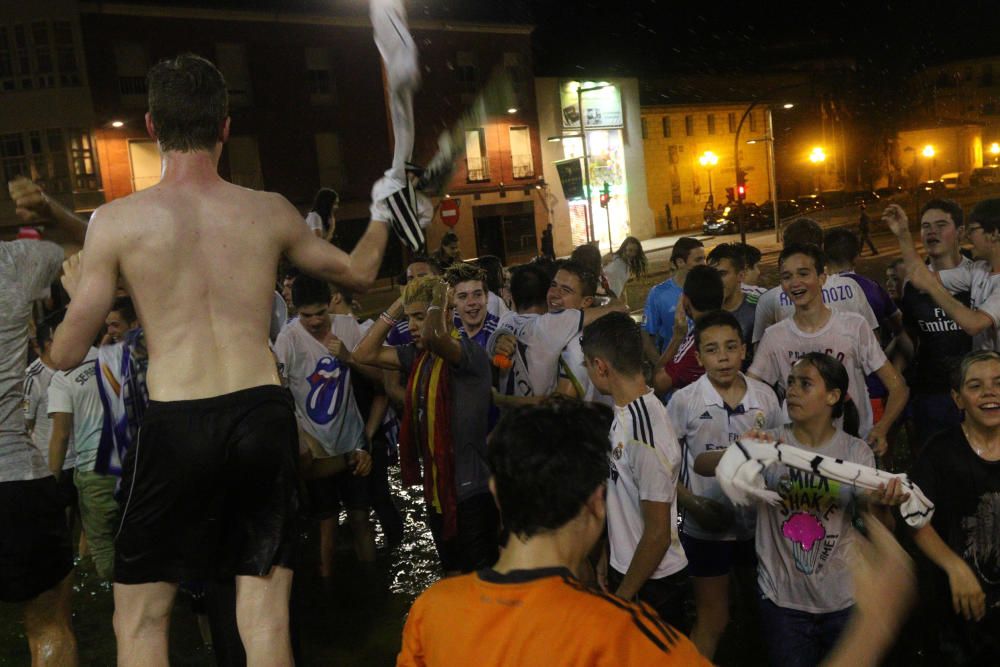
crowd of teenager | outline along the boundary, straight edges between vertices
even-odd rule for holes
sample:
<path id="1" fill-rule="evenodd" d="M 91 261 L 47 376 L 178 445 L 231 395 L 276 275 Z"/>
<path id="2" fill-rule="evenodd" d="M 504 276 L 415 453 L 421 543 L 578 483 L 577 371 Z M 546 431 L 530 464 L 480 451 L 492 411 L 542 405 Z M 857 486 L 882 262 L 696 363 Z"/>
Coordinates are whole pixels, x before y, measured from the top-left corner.
<path id="1" fill-rule="evenodd" d="M 464 262 L 451 232 L 432 255 L 410 253 L 400 295 L 375 318 L 360 319 L 355 295 L 372 284 L 391 225 L 377 218 L 350 254 L 334 247 L 336 194 L 320 193 L 306 221 L 275 207 L 282 220 L 270 274 L 227 275 L 235 255 L 220 251 L 209 268 L 192 249 L 188 271 L 214 271 L 224 277 L 166 288 L 150 261 L 178 238 L 114 239 L 115 203 L 87 226 L 25 178 L 8 186 L 22 219 L 45 226 L 45 237 L 0 242 L 0 599 L 21 604 L 34 664 L 77 664 L 70 611 L 75 553 L 90 555 L 99 577 L 114 582 L 120 664 L 165 664 L 167 620 L 177 584 L 209 599 L 205 622 L 221 664 L 287 664 L 295 650 L 288 636 L 288 594 L 302 522 L 316 522 L 321 580 L 334 574 L 337 538 L 346 526 L 361 571 L 375 571 L 377 533 L 389 554 L 405 561 L 405 531 L 390 480 L 420 487 L 443 579 L 417 598 L 405 622 L 398 665 L 701 664 L 711 662 L 727 629 L 762 642 L 771 665 L 872 664 L 895 653 L 939 664 L 996 664 L 1000 651 L 1000 199 L 983 200 L 968 211 L 944 198 L 924 203 L 917 219 L 925 257 L 917 253 L 904 209 L 891 204 L 881 216 L 901 248 L 882 285 L 854 271 L 861 244 L 855 232 L 800 218 L 784 226 L 776 287 L 760 285 L 761 251 L 747 244 L 675 240 L 668 278 L 636 300 L 650 269 L 640 241 L 630 237 L 605 258 L 592 244 L 509 268 L 492 256 Z M 774 441 L 855 467 L 904 473 L 873 491 L 780 461 L 760 468 L 764 486 L 776 494 L 775 504 L 737 505 L 719 481 L 721 459 L 745 440 Z M 259 371 L 273 381 L 222 392 L 200 383 L 202 357 L 186 362 L 168 356 L 194 318 L 215 338 L 268 350 Z M 176 197 L 189 172 L 170 167 L 200 152 L 217 160 L 228 129 L 186 149 L 166 140 L 168 114 L 150 104 L 168 165 L 160 197 Z M 914 492 L 914 483 L 934 507 L 931 520 L 913 528 L 896 509 Z M 270 339 L 224 329 L 228 307 L 243 309 Z M 236 352 L 212 373 L 224 379 L 258 362 Z M 918 601 L 909 634 L 900 635 L 915 589 Z M 918 581 L 893 533 L 917 556 Z M 208 63 L 178 63 L 211 78 Z M 77 522 L 82 539 L 68 541 Z"/>

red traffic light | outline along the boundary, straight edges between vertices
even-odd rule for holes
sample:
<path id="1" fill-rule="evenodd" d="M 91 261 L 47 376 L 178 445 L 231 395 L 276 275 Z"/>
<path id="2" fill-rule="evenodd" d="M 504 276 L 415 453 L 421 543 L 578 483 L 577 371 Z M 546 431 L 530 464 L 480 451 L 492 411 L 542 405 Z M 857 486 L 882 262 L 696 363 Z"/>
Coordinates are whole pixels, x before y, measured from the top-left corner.
<path id="1" fill-rule="evenodd" d="M 746 189 L 745 185 L 741 184 L 737 188 L 737 196 L 740 201 L 744 201 L 746 197 Z"/>
<path id="2" fill-rule="evenodd" d="M 610 195 L 606 193 L 602 193 L 600 196 L 600 206 L 607 209 L 610 199 Z"/>

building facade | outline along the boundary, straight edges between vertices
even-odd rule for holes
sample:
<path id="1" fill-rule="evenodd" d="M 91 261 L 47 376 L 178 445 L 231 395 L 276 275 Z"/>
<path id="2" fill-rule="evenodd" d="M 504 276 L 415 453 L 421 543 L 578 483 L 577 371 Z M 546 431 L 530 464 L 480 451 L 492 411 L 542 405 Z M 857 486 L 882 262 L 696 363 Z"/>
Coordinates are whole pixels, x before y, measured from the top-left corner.
<path id="1" fill-rule="evenodd" d="M 91 210 L 102 202 L 101 175 L 95 150 L 93 129 L 95 122 L 76 1 L 70 0 L 39 0 L 31 3 L 4 3 L 0 12 L 0 168 L 4 182 L 19 176 L 32 178 L 63 203 L 77 210 Z M 14 222 L 13 207 L 0 204 L 0 225 Z M 0 189 L 0 203 L 8 199 L 7 187 Z"/>
<path id="2" fill-rule="evenodd" d="M 616 249 L 627 235 L 645 239 L 655 236 L 656 230 L 647 198 L 646 168 L 642 145 L 638 81 L 631 78 L 610 78 L 597 81 L 582 81 L 544 76 L 535 80 L 539 127 L 542 137 L 542 159 L 544 166 L 544 182 L 538 190 L 539 199 L 544 201 L 552 221 L 555 255 L 568 255 L 575 246 L 595 241 L 603 252 Z M 573 191 L 567 192 L 559 169 L 574 167 L 578 176 Z M 588 209 L 585 179 L 581 182 L 585 161 L 590 179 L 590 205 Z M 606 188 L 610 196 L 606 207 L 601 206 L 601 191 Z M 581 132 L 581 120 L 587 137 L 586 160 Z"/>
<path id="3" fill-rule="evenodd" d="M 642 132 L 647 178 L 648 201 L 654 212 L 657 231 L 662 234 L 677 231 L 701 229 L 705 208 L 726 203 L 735 193 L 736 179 L 734 155 L 737 127 L 749 103 L 715 103 L 642 106 Z M 764 138 L 766 111 L 762 108 L 754 108 L 747 117 L 740 131 L 739 166 L 745 172 L 746 201 L 760 203 L 768 199 L 771 188 L 769 180 L 766 145 L 762 140 L 749 145 L 745 142 Z"/>

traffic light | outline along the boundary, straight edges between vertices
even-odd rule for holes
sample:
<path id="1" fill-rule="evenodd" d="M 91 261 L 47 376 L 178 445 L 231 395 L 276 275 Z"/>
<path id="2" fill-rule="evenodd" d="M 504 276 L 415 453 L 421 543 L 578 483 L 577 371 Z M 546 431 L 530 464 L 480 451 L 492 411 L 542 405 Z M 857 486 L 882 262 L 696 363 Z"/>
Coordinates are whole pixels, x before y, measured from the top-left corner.
<path id="1" fill-rule="evenodd" d="M 736 190 L 737 198 L 741 202 L 746 200 L 746 172 L 742 170 L 738 170 Z"/>
<path id="2" fill-rule="evenodd" d="M 600 196 L 600 206 L 603 208 L 607 208 L 609 204 L 610 198 L 610 186 L 608 182 L 605 182 L 601 191 Z"/>

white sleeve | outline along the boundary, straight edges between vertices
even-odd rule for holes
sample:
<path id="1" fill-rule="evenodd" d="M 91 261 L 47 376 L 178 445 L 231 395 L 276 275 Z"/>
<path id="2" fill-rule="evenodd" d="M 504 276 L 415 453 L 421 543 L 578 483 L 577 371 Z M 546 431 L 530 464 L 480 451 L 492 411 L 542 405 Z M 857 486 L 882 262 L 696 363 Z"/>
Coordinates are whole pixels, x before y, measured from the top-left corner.
<path id="1" fill-rule="evenodd" d="M 485 349 L 491 358 L 495 353 L 494 351 L 498 339 L 503 335 L 513 335 L 513 331 L 511 321 L 513 317 L 513 310 L 500 317 L 500 318 L 494 331 L 489 338 Z"/>
<path id="2" fill-rule="evenodd" d="M 631 444 L 630 461 L 634 480 L 637 486 L 640 500 L 656 502 L 673 503 L 676 498 L 678 471 L 673 470 L 667 458 L 652 445 L 636 441 Z"/>
<path id="3" fill-rule="evenodd" d="M 33 421 L 37 419 L 37 413 L 41 398 L 39 390 L 40 384 L 36 378 L 28 378 L 25 383 L 25 389 L 23 411 L 25 420 Z"/>
<path id="4" fill-rule="evenodd" d="M 994 328 L 1000 328 L 1000 276 L 994 276 L 989 278 L 991 292 L 983 303 L 977 306 L 977 310 L 984 312 L 992 319 Z"/>
<path id="5" fill-rule="evenodd" d="M 747 372 L 751 374 L 772 386 L 779 383 L 782 379 L 780 375 L 780 368 L 774 356 L 778 353 L 774 348 L 776 343 L 774 329 L 770 334 L 766 333 L 761 340 L 755 353 L 753 361 Z"/>
<path id="6" fill-rule="evenodd" d="M 761 295 L 756 306 L 752 343 L 756 344 L 761 341 L 767 328 L 776 322 L 775 312 L 777 299 L 773 298 L 779 294 L 773 290 L 769 290 Z"/>
<path id="7" fill-rule="evenodd" d="M 887 358 L 878 340 L 872 330 L 864 326 L 858 326 L 859 356 L 865 375 L 873 373 L 887 363 Z"/>
<path id="8" fill-rule="evenodd" d="M 943 286 L 952 294 L 960 292 L 969 291 L 971 288 L 973 278 L 972 273 L 973 264 L 967 264 L 967 263 L 954 268 L 942 270 L 937 272 Z"/>
<path id="9" fill-rule="evenodd" d="M 688 409 L 688 397 L 691 393 L 686 391 L 687 387 L 674 393 L 666 405 L 669 421 L 678 439 L 684 439 L 687 434 L 686 417 Z"/>
<path id="10" fill-rule="evenodd" d="M 48 412 L 50 415 L 56 413 L 74 413 L 69 390 L 69 382 L 64 373 L 56 373 L 51 380 L 48 392 Z"/>
<path id="11" fill-rule="evenodd" d="M 575 335 L 579 334 L 582 329 L 583 317 L 583 311 L 575 309 L 567 309 L 561 312 L 543 315 L 537 321 L 537 327 L 552 341 L 553 347 L 557 346 L 561 349 L 566 346 Z"/>
<path id="12" fill-rule="evenodd" d="M 290 334 L 287 329 L 277 336 L 274 346 L 274 352 L 278 362 L 278 368 L 280 376 L 287 382 L 289 378 L 289 369 L 294 360 L 294 352 Z"/>
<path id="13" fill-rule="evenodd" d="M 310 211 L 305 218 L 306 225 L 313 231 L 321 231 L 323 228 L 322 220 L 318 213 L 314 211 Z"/>

